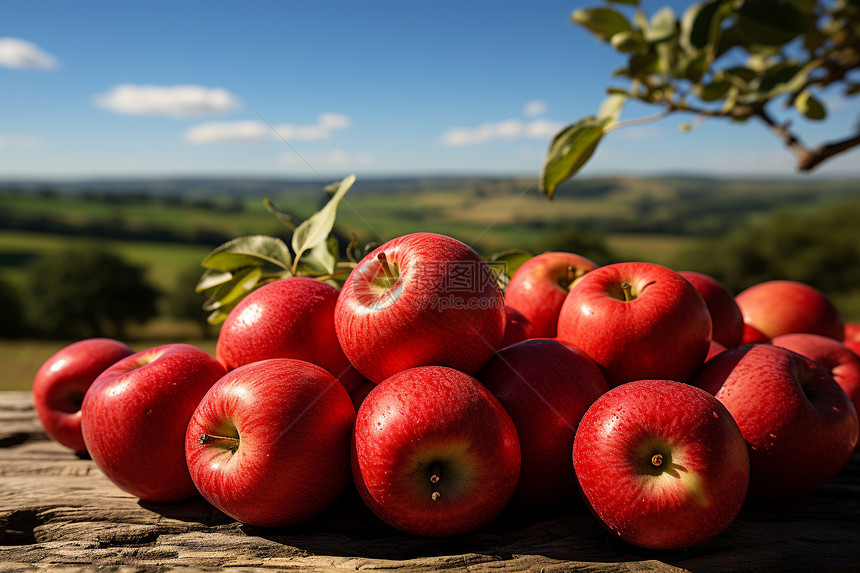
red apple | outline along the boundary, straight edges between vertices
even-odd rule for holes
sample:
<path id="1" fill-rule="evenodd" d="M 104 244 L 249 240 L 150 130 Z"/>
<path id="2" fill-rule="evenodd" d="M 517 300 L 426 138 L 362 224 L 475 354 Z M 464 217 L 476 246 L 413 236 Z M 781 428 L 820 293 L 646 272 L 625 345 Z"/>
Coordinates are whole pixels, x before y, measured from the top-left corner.
<path id="1" fill-rule="evenodd" d="M 516 430 L 510 417 L 489 391 L 474 378 L 451 368 L 435 366 L 424 366 L 403 371 L 382 382 L 367 396 L 358 411 L 355 426 L 352 455 L 353 476 L 362 499 L 377 516 L 394 527 L 410 533 L 429 536 L 458 535 L 478 529 L 498 515 L 509 501 L 515 489 L 520 469 L 520 450 Z"/>
<path id="2" fill-rule="evenodd" d="M 81 404 L 87 390 L 98 375 L 119 360 L 133 353 L 132 349 L 122 342 L 106 338 L 93 338 L 79 341 L 71 344 L 58 351 L 42 364 L 35 376 L 32 390 L 35 409 L 38 417 L 48 435 L 61 444 L 81 454 L 86 453 L 86 448 L 81 431 Z"/>
<path id="3" fill-rule="evenodd" d="M 367 396 L 377 385 L 367 380 L 363 380 L 356 388 L 349 392 L 349 395 L 357 412 L 361 404 Z"/>
<path id="4" fill-rule="evenodd" d="M 504 348 L 513 344 L 534 338 L 534 330 L 530 322 L 518 311 L 510 307 L 506 306 L 506 323 L 503 341 L 499 344 L 499 348 Z"/>
<path id="5" fill-rule="evenodd" d="M 521 474 L 512 501 L 517 506 L 530 508 L 547 507 L 567 502 L 575 496 L 576 479 L 570 455 L 577 426 L 582 416 L 595 399 L 608 390 L 606 381 L 597 365 L 581 350 L 549 339 L 536 339 L 519 343 L 500 350 L 477 377 L 494 395 L 510 415 L 517 430 L 521 452 Z"/>
<path id="6" fill-rule="evenodd" d="M 338 338 L 347 357 L 364 376 L 377 383 L 405 369 L 423 365 L 442 365 L 474 374 L 487 362 L 503 339 L 506 318 L 504 300 L 491 269 L 472 248 L 450 237 L 429 233 L 415 233 L 389 241 L 368 254 L 350 274 L 341 291 L 335 311 L 335 325 Z"/>
<path id="7" fill-rule="evenodd" d="M 568 294 L 559 316 L 558 339 L 584 350 L 601 368 L 611 388 L 632 380 L 655 378 L 689 381 L 706 359 L 711 339 L 711 323 L 707 307 L 695 288 L 675 271 L 656 264 L 630 262 L 604 266 L 588 272 Z"/>
<path id="8" fill-rule="evenodd" d="M 296 524 L 314 516 L 335 501 L 350 483 L 350 443 L 355 413 L 348 393 L 328 371 L 308 362 L 289 359 L 269 359 L 249 364 L 233 370 L 218 381 L 203 398 L 190 420 L 185 441 L 185 452 L 192 480 L 205 499 L 228 515 L 246 524 L 270 527 Z"/>
<path id="9" fill-rule="evenodd" d="M 854 408 L 845 393 L 825 370 L 813 361 L 787 349 L 767 344 L 758 344 L 729 349 L 708 361 L 694 381 L 695 385 L 716 396 L 732 414 L 749 446 L 751 467 L 750 496 L 759 499 L 787 499 L 806 495 L 835 476 L 853 453 L 858 437 L 858 420 Z"/>
<path id="10" fill-rule="evenodd" d="M 795 333 L 778 336 L 771 340 L 771 344 L 786 348 L 813 360 L 830 373 L 834 380 L 844 391 L 854 406 L 856 412 L 860 412 L 860 357 L 844 344 L 831 338 L 813 334 L 801 333 Z"/>
<path id="11" fill-rule="evenodd" d="M 860 356 L 860 323 L 846 322 L 844 329 L 844 338 L 843 343 L 851 350 Z"/>
<path id="12" fill-rule="evenodd" d="M 626 542 L 648 549 L 677 549 L 691 546 L 713 538 L 731 524 L 738 514 L 745 499 L 750 472 L 747 449 L 738 426 L 724 406 L 711 395 L 690 385 L 666 380 L 631 381 L 611 390 L 599 398 L 583 416 L 574 442 L 573 461 L 582 492 L 591 510 L 608 530 Z"/>
<path id="13" fill-rule="evenodd" d="M 841 315 L 831 300 L 819 290 L 800 282 L 784 280 L 775 280 L 759 283 L 748 288 L 737 295 L 735 300 L 741 310 L 745 323 L 767 340 L 783 334 L 802 332 L 818 334 L 842 341 L 844 334 L 844 329 Z M 748 333 L 744 339 L 746 343 L 763 341 L 752 337 Z"/>
<path id="14" fill-rule="evenodd" d="M 712 339 L 728 348 L 740 345 L 743 337 L 744 327 L 743 316 L 730 291 L 715 278 L 705 274 L 693 271 L 679 271 L 679 274 L 689 281 L 699 292 L 706 304 L 712 321 Z"/>
<path id="15" fill-rule="evenodd" d="M 184 447 L 186 429 L 192 414 L 205 393 L 225 372 L 224 367 L 213 357 L 204 351 L 188 344 L 170 344 L 139 352 L 122 359 L 99 375 L 90 387 L 83 400 L 81 429 L 89 454 L 106 476 L 120 488 L 146 501 L 165 502 L 183 499 L 197 493 L 186 466 Z"/>
<path id="16" fill-rule="evenodd" d="M 286 358 L 304 360 L 320 366 L 339 379 L 349 392 L 363 378 L 352 366 L 342 351 L 335 334 L 334 311 L 339 293 L 337 289 L 323 282 L 305 277 L 291 277 L 267 284 L 254 291 L 241 301 L 227 317 L 220 331 L 216 347 L 216 358 L 229 369 L 265 359 Z"/>
<path id="17" fill-rule="evenodd" d="M 521 265 L 513 275 L 505 291 L 505 301 L 507 305 L 517 310 L 531 322 L 534 331 L 532 338 L 554 338 L 557 334 L 558 315 L 570 289 L 576 281 L 588 272 L 596 268 L 598 264 L 587 258 L 576 254 L 564 252 L 548 252 L 536 256 Z"/>
<path id="18" fill-rule="evenodd" d="M 712 340 L 710 346 L 708 353 L 706 357 L 705 362 L 713 358 L 713 357 L 726 350 L 726 347 L 718 342 Z"/>

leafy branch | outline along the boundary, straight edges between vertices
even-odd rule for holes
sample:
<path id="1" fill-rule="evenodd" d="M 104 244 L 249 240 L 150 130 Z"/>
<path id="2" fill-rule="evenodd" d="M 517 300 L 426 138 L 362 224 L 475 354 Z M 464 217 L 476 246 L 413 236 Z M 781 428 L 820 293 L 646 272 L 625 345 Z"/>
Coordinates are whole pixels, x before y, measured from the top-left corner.
<path id="1" fill-rule="evenodd" d="M 355 262 L 339 262 L 340 247 L 337 237 L 331 235 L 335 220 L 338 206 L 355 181 L 355 175 L 350 175 L 343 180 L 324 189 L 333 194 L 324 207 L 302 222 L 288 214 L 278 211 L 269 199 L 264 202 L 267 209 L 292 231 L 291 248 L 279 237 L 256 235 L 238 237 L 221 245 L 209 253 L 201 263 L 205 270 L 195 288 L 196 292 L 207 294 L 203 309 L 209 313 L 207 320 L 212 324 L 222 323 L 229 313 L 247 294 L 269 282 L 292 276 L 306 276 L 338 284 L 345 280 Z M 351 243 L 350 247 L 355 250 L 356 246 Z"/>
<path id="2" fill-rule="evenodd" d="M 860 126 L 841 139 L 812 146 L 805 144 L 790 119 L 779 120 L 772 107 L 777 104 L 812 121 L 824 121 L 828 115 L 820 93 L 833 85 L 842 87 L 845 98 L 860 94 L 860 83 L 851 77 L 860 67 L 860 3 L 856 0 L 711 0 L 690 6 L 679 19 L 668 6 L 648 17 L 638 6 L 638 0 L 609 0 L 606 6 L 578 9 L 570 19 L 628 58 L 627 65 L 616 71 L 614 76 L 628 78 L 628 87 L 609 87 L 609 96 L 597 116 L 584 118 L 560 131 L 550 144 L 540 179 L 541 189 L 550 199 L 559 184 L 577 173 L 588 161 L 605 134 L 618 128 L 655 121 L 676 113 L 695 114 L 695 121 L 680 126 L 687 132 L 706 119 L 719 118 L 742 124 L 753 118 L 775 134 L 779 141 L 796 156 L 796 169 L 806 173 L 834 156 L 860 145 Z M 647 118 L 619 121 L 620 109 L 628 99 L 663 108 L 660 112 Z M 634 7 L 616 9 L 613 3 Z M 632 11 L 630 19 L 620 10 Z"/>

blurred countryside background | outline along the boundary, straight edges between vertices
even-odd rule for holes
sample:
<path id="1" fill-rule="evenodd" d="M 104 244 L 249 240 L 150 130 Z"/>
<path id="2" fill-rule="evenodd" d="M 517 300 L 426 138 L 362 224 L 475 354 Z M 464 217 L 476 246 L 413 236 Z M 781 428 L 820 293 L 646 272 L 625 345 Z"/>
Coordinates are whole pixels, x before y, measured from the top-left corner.
<path id="1" fill-rule="evenodd" d="M 361 244 L 378 243 L 409 232 L 430 231 L 457 237 L 488 257 L 508 249 L 572 251 L 604 264 L 636 259 L 714 275 L 735 293 L 759 281 L 782 278 L 806 282 L 828 293 L 848 320 L 860 321 L 860 150 L 850 149 L 805 175 L 795 174 L 793 157 L 772 134 L 755 126 L 705 120 L 688 134 L 682 117 L 620 129 L 604 141 L 579 175 L 560 184 L 551 202 L 539 190 L 538 179 L 549 142 L 566 124 L 597 110 L 624 58 L 569 21 L 580 2 L 439 2 L 430 7 L 389 1 L 363 6 L 342 1 L 300 2 L 67 3 L 39 0 L 9 7 L 0 28 L 0 276 L 0 390 L 29 389 L 39 364 L 69 342 L 94 335 L 121 338 L 138 350 L 170 342 L 188 342 L 213 352 L 219 327 L 207 324 L 202 297 L 193 291 L 206 253 L 233 237 L 254 234 L 288 237 L 290 232 L 265 208 L 264 199 L 301 221 L 327 202 L 324 185 L 356 172 L 358 181 L 340 205 L 334 231 L 343 252 L 353 235 Z M 811 140 L 828 141 L 860 129 L 858 100 L 837 90 L 823 90 L 827 119 L 793 118 Z M 641 2 L 649 14 L 668 4 L 680 16 L 690 2 Z M 624 108 L 623 120 L 652 115 L 645 105 L 633 101 Z M 846 79 L 860 83 L 855 68 Z"/>

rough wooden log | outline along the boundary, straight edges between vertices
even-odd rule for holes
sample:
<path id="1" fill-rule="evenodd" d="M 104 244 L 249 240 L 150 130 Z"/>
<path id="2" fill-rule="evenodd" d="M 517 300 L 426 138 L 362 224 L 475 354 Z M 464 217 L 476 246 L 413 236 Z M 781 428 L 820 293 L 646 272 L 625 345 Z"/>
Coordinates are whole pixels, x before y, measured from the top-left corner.
<path id="1" fill-rule="evenodd" d="M 82 459 L 47 438 L 35 417 L 29 393 L 0 393 L 0 571 L 47 569 L 62 571 L 81 571 L 96 568 L 124 572 L 186 568 L 205 571 L 252 571 L 283 570 L 326 571 L 363 570 L 414 572 L 449 570 L 490 571 L 577 571 L 614 572 L 637 571 L 779 571 L 860 569 L 860 455 L 856 454 L 836 478 L 809 496 L 786 504 L 748 504 L 734 524 L 714 539 L 684 551 L 660 552 L 641 550 L 611 538 L 579 504 L 540 514 L 521 514 L 509 510 L 483 530 L 466 536 L 441 540 L 419 538 L 392 530 L 365 508 L 355 492 L 349 492 L 329 510 L 298 527 L 269 529 L 245 526 L 225 516 L 198 497 L 175 504 L 145 504 L 112 485 L 90 460 Z"/>

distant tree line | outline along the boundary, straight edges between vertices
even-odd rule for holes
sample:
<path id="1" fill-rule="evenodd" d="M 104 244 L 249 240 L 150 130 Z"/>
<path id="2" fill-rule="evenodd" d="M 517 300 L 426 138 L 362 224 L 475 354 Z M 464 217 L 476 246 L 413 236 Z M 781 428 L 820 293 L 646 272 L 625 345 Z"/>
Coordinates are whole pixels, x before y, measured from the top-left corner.
<path id="1" fill-rule="evenodd" d="M 204 299 L 193 290 L 200 273 L 198 267 L 191 268 L 180 276 L 176 286 L 167 292 L 161 292 L 146 279 L 144 267 L 129 262 L 119 255 L 107 249 L 95 248 L 58 251 L 38 256 L 25 265 L 25 278 L 20 285 L 0 280 L 0 338 L 38 338 L 75 339 L 104 336 L 125 340 L 131 325 L 144 323 L 160 315 L 198 323 L 203 337 L 210 333 L 201 306 Z"/>

